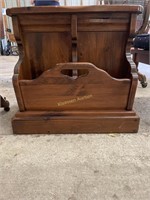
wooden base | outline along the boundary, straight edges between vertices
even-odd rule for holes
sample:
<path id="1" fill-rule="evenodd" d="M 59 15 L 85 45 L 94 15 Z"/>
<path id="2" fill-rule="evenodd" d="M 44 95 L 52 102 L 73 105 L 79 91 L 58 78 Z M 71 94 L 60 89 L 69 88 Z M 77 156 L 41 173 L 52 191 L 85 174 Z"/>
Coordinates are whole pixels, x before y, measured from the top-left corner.
<path id="1" fill-rule="evenodd" d="M 135 133 L 138 131 L 139 123 L 139 118 L 134 111 L 111 111 L 113 112 L 107 111 L 100 112 L 92 111 L 80 111 L 68 112 L 70 111 L 64 112 L 59 112 L 29 111 L 24 112 L 18 112 L 12 120 L 12 124 L 13 130 L 15 134 L 63 134 L 86 133 Z"/>

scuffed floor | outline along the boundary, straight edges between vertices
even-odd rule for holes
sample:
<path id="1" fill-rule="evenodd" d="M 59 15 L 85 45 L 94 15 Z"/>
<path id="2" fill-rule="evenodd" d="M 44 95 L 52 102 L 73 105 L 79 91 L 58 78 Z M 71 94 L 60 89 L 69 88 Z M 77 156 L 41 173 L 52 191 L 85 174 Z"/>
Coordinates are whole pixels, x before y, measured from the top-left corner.
<path id="1" fill-rule="evenodd" d="M 146 65 L 140 65 L 140 71 L 142 71 L 147 75 L 149 84 L 148 87 L 143 89 L 139 83 L 134 106 L 134 107 L 141 120 L 138 134 L 112 134 L 106 135 L 102 134 L 78 135 L 27 135 L 17 136 L 12 134 L 11 121 L 12 117 L 18 109 L 11 81 L 14 66 L 18 58 L 10 56 L 6 57 L 0 56 L 0 94 L 10 100 L 11 108 L 10 112 L 5 112 L 0 107 L 0 200 L 149 200 L 150 198 L 150 66 Z"/>

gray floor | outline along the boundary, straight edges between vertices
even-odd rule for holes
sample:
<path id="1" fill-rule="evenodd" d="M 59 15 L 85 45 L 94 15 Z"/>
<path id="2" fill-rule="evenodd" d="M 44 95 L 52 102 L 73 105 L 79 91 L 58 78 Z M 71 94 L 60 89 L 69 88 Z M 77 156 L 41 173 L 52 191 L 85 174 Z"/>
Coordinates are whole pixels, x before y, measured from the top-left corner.
<path id="1" fill-rule="evenodd" d="M 18 109 L 11 81 L 14 66 L 18 58 L 16 57 L 4 57 L 0 56 L 0 94 L 7 97 L 11 104 L 11 111 L 7 113 L 0 109 L 0 200 L 149 200 L 150 198 L 150 66 L 146 65 L 140 65 L 140 70 L 146 74 L 149 84 L 147 88 L 143 89 L 139 83 L 138 87 L 134 107 L 141 119 L 139 131 L 137 134 L 111 134 L 107 135 L 103 134 L 77 135 L 27 135 L 17 136 L 12 134 L 11 122 L 11 118 Z"/>

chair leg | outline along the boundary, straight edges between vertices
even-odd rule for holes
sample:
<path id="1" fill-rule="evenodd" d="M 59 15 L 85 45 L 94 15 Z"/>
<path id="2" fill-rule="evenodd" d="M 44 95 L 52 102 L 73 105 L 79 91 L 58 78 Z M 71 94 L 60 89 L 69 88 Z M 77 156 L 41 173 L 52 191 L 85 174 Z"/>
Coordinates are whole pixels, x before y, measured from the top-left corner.
<path id="1" fill-rule="evenodd" d="M 9 101 L 7 101 L 5 97 L 3 98 L 0 94 L 0 107 L 3 107 L 5 111 L 9 111 L 10 109 L 9 104 L 10 106 Z"/>
<path id="2" fill-rule="evenodd" d="M 138 67 L 137 57 L 137 53 L 133 53 L 133 60 L 136 65 L 138 77 L 138 79 L 140 82 L 143 88 L 146 88 L 148 84 L 146 80 L 146 76 L 143 74 L 139 72 Z"/>
<path id="3" fill-rule="evenodd" d="M 138 73 L 138 79 L 140 82 L 143 88 L 147 87 L 148 83 L 147 85 L 146 76 L 145 75 L 139 72 Z"/>

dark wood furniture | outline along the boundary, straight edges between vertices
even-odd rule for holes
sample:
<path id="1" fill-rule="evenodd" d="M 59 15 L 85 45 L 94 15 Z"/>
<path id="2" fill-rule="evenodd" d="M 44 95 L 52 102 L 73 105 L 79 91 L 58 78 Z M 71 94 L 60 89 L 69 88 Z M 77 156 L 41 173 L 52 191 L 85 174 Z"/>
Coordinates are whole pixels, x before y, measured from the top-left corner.
<path id="1" fill-rule="evenodd" d="M 126 46 L 129 36 L 135 33 L 136 14 L 141 13 L 142 8 L 139 6 L 108 6 L 56 7 L 36 7 L 16 8 L 8 9 L 7 14 L 12 17 L 15 37 L 19 47 L 20 55 L 19 60 L 15 67 L 13 78 L 14 87 L 19 107 L 19 110 L 12 120 L 12 124 L 14 133 L 20 133 L 24 134 L 29 133 L 82 133 L 138 132 L 139 118 L 133 110 L 133 106 L 137 85 L 138 78 L 135 65 L 132 61 L 129 54 L 126 56 Z"/>
<path id="2" fill-rule="evenodd" d="M 149 50 L 138 49 L 136 48 L 131 48 L 131 54 L 133 55 L 133 59 L 136 65 L 137 69 L 138 70 L 138 66 L 139 62 L 146 64 L 150 64 L 150 54 Z M 143 22 L 140 28 L 135 35 L 140 34 L 148 33 L 150 29 L 150 23 L 149 19 L 150 15 L 150 0 L 145 0 L 143 1 L 144 3 L 143 20 Z M 147 87 L 147 83 L 146 76 L 138 71 L 138 76 L 138 78 L 143 88 Z"/>
<path id="3" fill-rule="evenodd" d="M 131 48 L 131 53 L 133 56 L 133 60 L 135 63 L 138 70 L 138 66 L 139 62 L 150 65 L 150 54 L 149 50 L 145 50 L 136 48 Z M 138 77 L 141 84 L 143 88 L 147 87 L 146 75 L 145 77 L 145 75 L 140 73 L 139 71 L 138 73 Z"/>
<path id="4" fill-rule="evenodd" d="M 10 105 L 8 101 L 7 101 L 5 97 L 3 98 L 0 94 L 0 106 L 2 109 L 3 107 L 5 111 L 9 111 L 10 109 L 9 105 Z"/>
<path id="5" fill-rule="evenodd" d="M 133 40 L 133 38 L 139 34 L 144 34 L 149 32 L 150 28 L 150 0 L 104 0 L 105 5 L 106 4 L 117 5 L 117 4 L 128 5 L 130 4 L 139 5 L 143 6 L 143 10 L 141 14 L 138 17 L 138 19 L 136 25 L 136 30 L 135 34 L 133 34 L 131 38 L 131 43 Z M 137 68 L 138 74 L 138 78 L 143 88 L 145 88 L 147 85 L 146 77 L 145 75 L 140 73 L 138 69 L 138 63 L 141 62 L 146 64 L 150 64 L 149 63 L 150 52 L 140 49 L 136 49 L 132 48 L 131 50 L 131 54 L 133 54 L 133 58 L 135 62 Z"/>
<path id="6" fill-rule="evenodd" d="M 2 7 L 1 0 L 0 1 L 0 42 L 1 44 L 1 39 L 4 38 L 4 28 L 3 24 L 2 11 Z M 7 99 L 3 98 L 0 94 L 0 107 L 4 108 L 4 110 L 8 111 L 9 109 L 9 102 L 5 100 Z M 0 48 L 1 52 L 2 50 L 1 51 L 2 45 Z"/>

